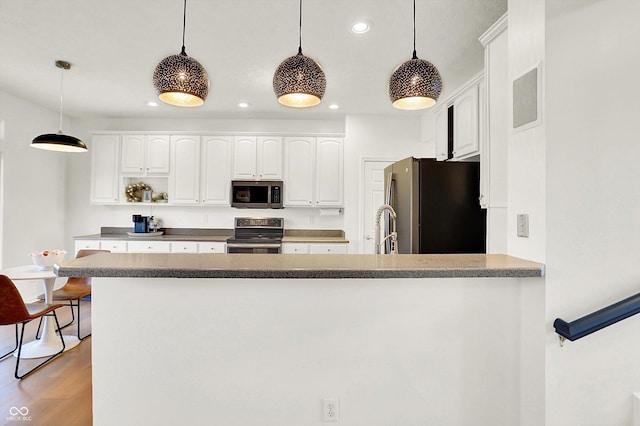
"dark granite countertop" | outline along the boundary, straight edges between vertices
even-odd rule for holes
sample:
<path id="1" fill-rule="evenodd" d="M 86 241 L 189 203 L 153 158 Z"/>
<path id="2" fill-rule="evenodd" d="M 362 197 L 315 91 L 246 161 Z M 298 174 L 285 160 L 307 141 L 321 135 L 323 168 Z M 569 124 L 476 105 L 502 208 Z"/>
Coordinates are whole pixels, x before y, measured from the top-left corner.
<path id="1" fill-rule="evenodd" d="M 72 260 L 54 266 L 54 271 L 60 276 L 175 278 L 254 278 L 258 279 L 289 278 L 445 278 L 466 277 L 470 278 L 491 277 L 540 277 L 544 275 L 544 265 L 539 263 L 504 255 L 463 254 L 423 255 L 389 255 L 355 254 L 338 255 L 324 254 L 295 255 L 283 254 L 197 254 L 175 253 L 102 253 L 95 255 Z"/>

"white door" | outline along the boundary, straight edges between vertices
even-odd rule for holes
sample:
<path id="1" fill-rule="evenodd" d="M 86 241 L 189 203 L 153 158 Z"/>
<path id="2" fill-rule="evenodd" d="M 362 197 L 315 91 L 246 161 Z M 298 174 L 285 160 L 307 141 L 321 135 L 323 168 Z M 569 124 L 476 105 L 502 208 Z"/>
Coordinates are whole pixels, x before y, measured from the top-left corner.
<path id="1" fill-rule="evenodd" d="M 384 168 L 391 164 L 393 161 L 381 160 L 364 160 L 364 171 L 363 188 L 364 200 L 364 204 L 362 221 L 363 225 L 363 240 L 361 246 L 361 253 L 372 254 L 375 252 L 375 216 L 378 209 L 384 202 Z"/>

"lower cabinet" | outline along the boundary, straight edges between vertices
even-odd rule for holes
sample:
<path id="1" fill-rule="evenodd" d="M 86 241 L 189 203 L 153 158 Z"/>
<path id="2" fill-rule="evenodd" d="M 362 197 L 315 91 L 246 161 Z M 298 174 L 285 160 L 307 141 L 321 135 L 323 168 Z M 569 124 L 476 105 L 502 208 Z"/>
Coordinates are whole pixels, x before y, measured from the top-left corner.
<path id="1" fill-rule="evenodd" d="M 226 243 L 222 242 L 199 242 L 198 245 L 198 253 L 226 253 Z"/>
<path id="2" fill-rule="evenodd" d="M 317 243 L 313 244 L 295 243 L 282 243 L 282 253 L 287 254 L 347 254 L 347 244 L 339 243 Z"/>
<path id="3" fill-rule="evenodd" d="M 226 242 L 206 242 L 184 241 L 175 241 L 171 242 L 167 241 L 131 240 L 112 240 L 108 239 L 100 240 L 75 240 L 75 253 L 82 249 L 95 249 L 108 250 L 114 253 L 122 253 L 126 252 L 133 253 L 226 253 Z"/>
<path id="4" fill-rule="evenodd" d="M 167 241 L 127 241 L 127 248 L 128 246 L 127 252 L 132 253 L 166 253 L 171 252 L 171 242 Z"/>

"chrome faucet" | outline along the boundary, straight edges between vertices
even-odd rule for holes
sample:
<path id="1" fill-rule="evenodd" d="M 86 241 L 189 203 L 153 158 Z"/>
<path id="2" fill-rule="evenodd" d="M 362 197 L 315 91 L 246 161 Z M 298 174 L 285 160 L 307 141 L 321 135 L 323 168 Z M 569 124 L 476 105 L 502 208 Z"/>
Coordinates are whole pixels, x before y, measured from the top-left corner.
<path id="1" fill-rule="evenodd" d="M 391 239 L 391 254 L 398 254 L 397 243 L 396 219 L 397 217 L 396 213 L 392 207 L 388 204 L 384 204 L 377 210 L 376 217 L 375 240 L 375 254 L 381 254 L 381 245 L 384 244 L 387 239 Z M 391 219 L 391 230 L 390 234 L 386 236 L 380 242 L 380 223 L 383 211 L 388 211 Z"/>

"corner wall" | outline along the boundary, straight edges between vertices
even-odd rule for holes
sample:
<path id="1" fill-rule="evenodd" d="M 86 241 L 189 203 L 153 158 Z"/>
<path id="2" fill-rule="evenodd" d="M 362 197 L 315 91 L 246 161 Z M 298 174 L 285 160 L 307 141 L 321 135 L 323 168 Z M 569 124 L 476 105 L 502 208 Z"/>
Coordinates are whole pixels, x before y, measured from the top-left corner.
<path id="1" fill-rule="evenodd" d="M 551 324 L 556 317 L 571 321 L 640 291 L 640 273 L 637 266 L 640 251 L 640 146 L 638 135 L 640 81 L 637 76 L 640 65 L 640 27 L 636 24 L 640 11 L 640 3 L 634 0 L 571 0 L 561 2 L 547 1 L 546 26 L 547 114 L 547 242 L 546 249 L 547 279 L 547 361 L 546 384 L 547 426 L 619 426 L 632 424 L 632 393 L 640 390 L 640 344 L 637 337 L 640 326 L 640 316 L 635 316 L 560 348 Z"/>

